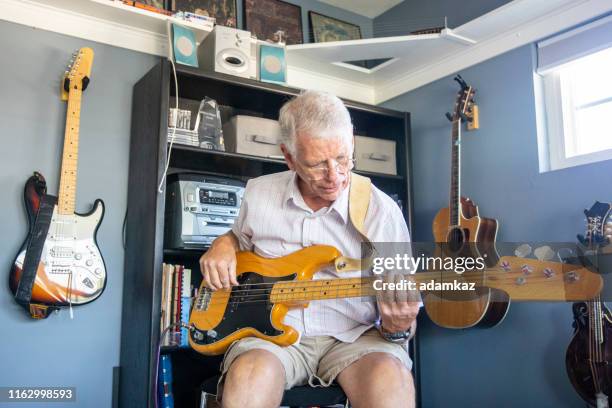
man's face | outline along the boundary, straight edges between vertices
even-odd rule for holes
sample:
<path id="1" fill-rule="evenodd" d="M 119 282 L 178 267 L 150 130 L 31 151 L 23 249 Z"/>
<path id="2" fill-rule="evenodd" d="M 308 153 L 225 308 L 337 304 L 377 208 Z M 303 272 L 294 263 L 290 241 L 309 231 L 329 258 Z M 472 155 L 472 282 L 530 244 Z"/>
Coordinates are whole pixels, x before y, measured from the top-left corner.
<path id="1" fill-rule="evenodd" d="M 305 194 L 329 201 L 335 201 L 344 189 L 348 186 L 350 166 L 353 153 L 353 144 L 352 139 L 342 138 L 320 138 L 312 137 L 308 134 L 299 134 L 295 144 L 296 155 L 290 155 L 283 144 L 282 149 L 289 168 L 296 171 L 306 188 Z"/>

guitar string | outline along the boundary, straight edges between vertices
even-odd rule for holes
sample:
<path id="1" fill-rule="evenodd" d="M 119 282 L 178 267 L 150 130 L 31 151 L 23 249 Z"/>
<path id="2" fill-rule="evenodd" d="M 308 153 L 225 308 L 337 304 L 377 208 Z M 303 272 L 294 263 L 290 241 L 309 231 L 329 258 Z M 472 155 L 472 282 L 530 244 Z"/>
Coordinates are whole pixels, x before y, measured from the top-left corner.
<path id="1" fill-rule="evenodd" d="M 599 386 L 598 371 L 596 366 L 595 368 L 594 349 L 596 340 L 593 335 L 594 325 L 593 309 L 594 303 L 590 302 L 587 302 L 587 310 L 589 314 L 589 366 L 591 373 L 596 393 L 600 392 L 599 391 Z"/>
<path id="2" fill-rule="evenodd" d="M 339 292 L 340 290 L 367 289 L 369 290 L 371 282 L 363 282 L 350 284 L 348 283 L 337 284 L 329 286 L 313 286 L 312 283 L 317 281 L 306 281 L 306 286 L 290 285 L 287 289 L 290 290 L 291 286 L 295 289 L 304 289 L 296 292 L 289 292 L 281 294 L 277 293 L 277 298 L 285 296 L 288 299 L 280 299 L 279 301 L 285 300 L 289 301 L 296 300 L 295 298 L 291 299 L 290 296 L 304 295 L 304 296 L 334 291 Z M 271 287 L 263 289 L 239 289 L 230 293 L 230 296 L 239 297 L 243 299 L 250 299 L 262 297 L 272 293 L 274 283 L 268 284 L 249 284 L 255 286 L 265 285 Z M 234 299 L 231 299 L 232 304 L 241 303 L 248 303 L 249 300 L 238 301 Z M 251 293 L 256 290 L 263 291 L 263 293 L 253 294 Z M 237 295 L 240 292 L 250 292 L 242 296 Z M 215 293 L 206 288 L 204 293 Z M 301 282 L 297 282 L 287 281 L 288 284 L 295 283 L 303 283 Z M 511 277 L 512 282 L 516 280 Z M 508 277 L 503 279 L 509 279 Z"/>
<path id="3" fill-rule="evenodd" d="M 70 140 L 65 140 L 65 143 L 69 141 L 73 148 L 66 144 L 65 150 L 69 157 L 64 156 L 64 160 L 71 158 L 67 166 L 76 169 L 76 158 L 73 158 L 74 152 L 70 151 L 78 147 L 79 118 L 81 99 L 82 90 L 76 86 L 72 87 L 69 81 L 68 101 L 67 106 L 68 119 L 66 125 L 66 131 L 70 136 Z M 59 177 L 64 177 L 65 182 L 63 186 L 64 188 L 60 197 L 69 195 L 70 202 L 66 201 L 67 206 L 69 203 L 71 212 L 74 213 L 75 203 L 76 180 L 74 169 L 71 173 L 70 179 L 66 180 L 67 174 L 63 174 Z M 66 293 L 69 306 L 70 318 L 74 318 L 72 305 L 73 299 L 73 285 L 77 284 L 74 275 L 73 268 L 69 268 L 68 286 Z M 62 232 L 61 239 L 71 238 L 63 236 L 67 230 L 72 233 L 71 236 L 76 238 L 76 223 L 70 222 L 68 229 L 64 225 L 65 221 L 63 218 L 60 223 L 60 228 Z M 74 257 L 77 249 L 77 239 L 71 239 L 70 246 Z M 69 192 L 66 191 L 66 183 L 68 183 Z M 64 200 L 69 197 L 63 197 Z M 70 171 L 67 167 L 66 171 Z"/>
<path id="4" fill-rule="evenodd" d="M 302 281 L 299 280 L 295 281 L 293 280 L 264 283 L 245 283 L 234 287 L 253 287 L 257 286 L 262 287 L 271 287 L 275 285 L 280 285 L 295 286 L 299 284 L 311 285 L 317 282 L 329 282 L 346 281 L 354 279 L 373 279 L 375 276 L 369 276 L 365 277 L 348 278 L 326 279 L 321 279 Z M 483 281 L 490 277 L 494 281 L 509 280 L 516 280 L 517 277 L 531 276 L 523 274 L 520 276 L 506 276 L 509 274 L 515 274 L 522 271 L 522 268 L 506 270 L 502 268 L 490 268 L 486 270 L 490 273 L 483 275 Z M 447 272 L 450 274 L 441 278 L 446 279 L 455 278 L 459 279 L 464 275 L 460 274 L 454 275 L 447 271 L 428 271 L 426 272 L 419 272 L 415 274 L 406 274 L 405 277 L 418 277 L 422 279 L 424 274 L 431 275 L 424 278 L 430 278 L 434 280 L 440 279 L 437 274 Z M 464 272 L 468 278 L 475 278 L 471 275 L 480 272 L 472 270 Z M 545 282 L 555 282 L 556 280 L 552 278 L 540 278 L 540 280 L 544 279 Z"/>

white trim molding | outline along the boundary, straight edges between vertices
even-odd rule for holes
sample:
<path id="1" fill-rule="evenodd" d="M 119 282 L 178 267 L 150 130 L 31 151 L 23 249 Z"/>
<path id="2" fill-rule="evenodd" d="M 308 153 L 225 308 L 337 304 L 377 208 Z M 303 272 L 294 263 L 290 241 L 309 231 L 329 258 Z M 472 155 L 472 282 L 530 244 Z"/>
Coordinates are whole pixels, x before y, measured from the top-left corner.
<path id="1" fill-rule="evenodd" d="M 370 70 L 356 69 L 339 61 L 322 60 L 312 55 L 293 55 L 288 46 L 288 85 L 300 88 L 327 89 L 348 99 L 371 104 L 379 104 L 424 85 L 521 46 L 549 36 L 593 18 L 612 11 L 612 0 L 514 0 L 443 35 L 437 34 L 406 40 L 405 55 L 379 55 L 373 58 L 396 58 L 392 62 Z M 104 0 L 0 0 L 0 19 L 33 27 L 145 53 L 161 56 L 167 56 L 166 22 L 170 17 L 124 5 L 120 1 Z M 370 47 L 373 53 L 388 50 L 392 54 L 394 47 L 384 47 L 384 39 L 369 40 L 379 45 Z M 195 29 L 198 42 L 209 33 L 191 23 L 180 22 Z M 304 52 L 318 45 L 303 45 Z M 372 59 L 366 55 L 362 59 Z"/>

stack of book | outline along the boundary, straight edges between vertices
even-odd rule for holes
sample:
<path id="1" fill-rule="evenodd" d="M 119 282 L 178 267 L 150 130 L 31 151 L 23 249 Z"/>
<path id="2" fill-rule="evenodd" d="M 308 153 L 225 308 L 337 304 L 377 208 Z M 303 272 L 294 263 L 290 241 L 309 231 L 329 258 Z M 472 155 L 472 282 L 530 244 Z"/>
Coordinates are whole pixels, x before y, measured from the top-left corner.
<path id="1" fill-rule="evenodd" d="M 180 323 L 188 324 L 193 288 L 191 284 L 191 270 L 181 265 L 163 264 L 160 331 L 162 334 L 165 328 L 172 327 L 163 339 L 162 346 L 188 346 L 188 330 L 180 326 Z"/>

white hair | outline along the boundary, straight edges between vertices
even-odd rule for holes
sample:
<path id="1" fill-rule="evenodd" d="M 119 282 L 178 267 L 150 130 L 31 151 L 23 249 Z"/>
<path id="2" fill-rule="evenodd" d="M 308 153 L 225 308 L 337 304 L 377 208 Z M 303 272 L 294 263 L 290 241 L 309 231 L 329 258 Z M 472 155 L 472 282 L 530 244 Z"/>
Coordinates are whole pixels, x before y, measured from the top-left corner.
<path id="1" fill-rule="evenodd" d="M 310 90 L 304 92 L 283 105 L 280 111 L 279 120 L 283 142 L 291 154 L 295 154 L 295 143 L 298 135 L 306 133 L 311 137 L 320 138 L 345 138 L 352 141 L 353 128 L 349 112 L 342 101 L 338 97 L 326 92 Z"/>

